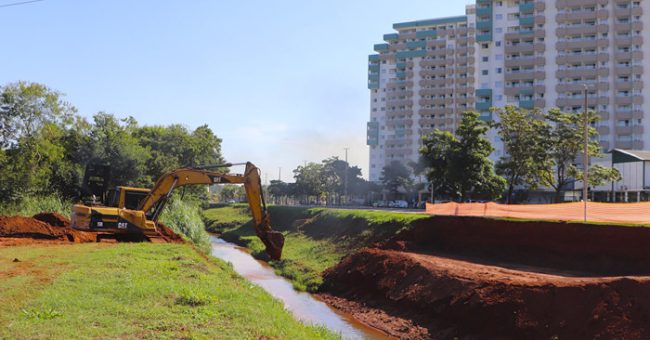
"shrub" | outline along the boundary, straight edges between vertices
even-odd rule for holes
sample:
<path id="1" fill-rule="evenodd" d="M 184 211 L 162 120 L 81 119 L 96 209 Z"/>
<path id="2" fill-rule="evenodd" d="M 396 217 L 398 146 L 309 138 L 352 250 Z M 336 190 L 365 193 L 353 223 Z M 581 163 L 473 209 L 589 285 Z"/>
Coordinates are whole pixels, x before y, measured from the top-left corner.
<path id="1" fill-rule="evenodd" d="M 43 212 L 54 212 L 59 213 L 65 216 L 70 216 L 72 207 L 72 202 L 70 201 L 64 200 L 58 196 L 52 195 L 47 196 L 27 196 L 16 202 L 4 203 L 0 203 L 0 215 L 12 215 L 31 216 Z"/>
<path id="2" fill-rule="evenodd" d="M 185 201 L 178 199 L 172 199 L 161 215 L 161 222 L 177 233 L 185 236 L 204 252 L 208 253 L 211 249 L 209 236 L 205 229 L 205 226 L 201 217 L 198 203 L 190 201 Z"/>

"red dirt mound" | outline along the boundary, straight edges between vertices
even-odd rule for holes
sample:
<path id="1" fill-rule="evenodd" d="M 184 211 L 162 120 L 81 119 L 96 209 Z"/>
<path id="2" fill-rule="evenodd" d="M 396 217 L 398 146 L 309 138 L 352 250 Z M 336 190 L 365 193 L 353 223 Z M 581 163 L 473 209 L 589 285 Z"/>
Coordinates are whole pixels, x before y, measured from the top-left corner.
<path id="1" fill-rule="evenodd" d="M 19 216 L 0 216 L 0 237 L 7 238 L 28 238 L 42 240 L 53 240 L 73 242 L 96 242 L 96 234 L 76 230 L 65 226 L 54 226 L 34 218 Z"/>
<path id="2" fill-rule="evenodd" d="M 378 248 L 437 254 L 441 254 L 464 258 L 469 257 L 477 262 L 486 263 L 513 264 L 533 266 L 543 268 L 551 268 L 553 272 L 561 271 L 591 276 L 650 275 L 650 228 L 539 221 L 518 221 L 471 217 L 436 216 L 431 218 L 418 221 L 414 227 L 399 234 L 389 241 L 379 245 Z"/>
<path id="3" fill-rule="evenodd" d="M 159 233 L 170 243 L 183 243 L 185 242 L 183 238 L 168 227 L 161 223 L 158 223 L 157 228 Z"/>
<path id="4" fill-rule="evenodd" d="M 40 213 L 33 216 L 34 219 L 47 223 L 51 226 L 62 227 L 70 227 L 70 220 L 66 217 L 58 213 Z"/>
<path id="5" fill-rule="evenodd" d="M 343 259 L 339 264 L 324 273 L 325 291 L 350 300 L 359 301 L 370 307 L 377 307 L 397 317 L 411 320 L 424 330 L 417 335 L 407 328 L 393 328 L 379 319 L 377 324 L 368 323 L 398 337 L 405 338 L 518 338 L 545 339 L 557 337 L 571 339 L 600 338 L 648 338 L 650 334 L 650 278 L 617 277 L 605 278 L 582 278 L 543 274 L 479 264 L 429 255 L 387 250 L 365 248 Z"/>

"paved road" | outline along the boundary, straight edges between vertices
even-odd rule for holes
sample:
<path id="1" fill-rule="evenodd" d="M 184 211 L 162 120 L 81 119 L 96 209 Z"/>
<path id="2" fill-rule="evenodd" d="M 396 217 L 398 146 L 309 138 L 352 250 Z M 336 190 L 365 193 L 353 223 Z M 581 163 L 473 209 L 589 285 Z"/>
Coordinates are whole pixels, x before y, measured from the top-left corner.
<path id="1" fill-rule="evenodd" d="M 384 211 L 401 213 L 420 214 L 425 214 L 425 209 L 415 209 L 397 208 L 379 207 L 357 206 L 332 206 L 310 205 L 291 205 L 296 206 L 312 208 L 317 208 L 340 209 L 362 210 L 375 211 Z"/>

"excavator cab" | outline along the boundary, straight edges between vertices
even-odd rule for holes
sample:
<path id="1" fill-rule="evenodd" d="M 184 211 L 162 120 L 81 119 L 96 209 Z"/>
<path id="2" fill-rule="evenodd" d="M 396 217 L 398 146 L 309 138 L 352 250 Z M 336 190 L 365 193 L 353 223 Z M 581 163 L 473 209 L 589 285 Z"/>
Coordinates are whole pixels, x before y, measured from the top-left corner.
<path id="1" fill-rule="evenodd" d="M 114 189 L 109 190 L 107 197 L 106 205 L 112 207 L 131 209 L 137 209 L 139 204 L 149 193 L 151 189 L 120 186 L 118 186 Z"/>
<path id="2" fill-rule="evenodd" d="M 104 204 L 109 185 L 111 178 L 111 169 L 109 165 L 97 163 L 90 163 L 86 165 L 80 194 L 80 198 L 86 203 L 90 205 Z"/>

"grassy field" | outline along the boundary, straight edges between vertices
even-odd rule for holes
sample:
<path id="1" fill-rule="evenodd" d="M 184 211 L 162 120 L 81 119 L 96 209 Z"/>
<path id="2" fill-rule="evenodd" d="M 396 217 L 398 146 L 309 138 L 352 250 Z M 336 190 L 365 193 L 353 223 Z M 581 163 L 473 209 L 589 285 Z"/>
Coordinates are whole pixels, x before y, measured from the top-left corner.
<path id="1" fill-rule="evenodd" d="M 422 214 L 411 214 L 377 211 L 269 206 L 273 228 L 286 234 L 282 260 L 269 262 L 278 274 L 290 279 L 295 287 L 300 290 L 317 291 L 322 283 L 321 272 L 339 262 L 341 258 L 359 248 L 376 242 L 383 241 L 410 225 L 414 221 L 429 216 Z M 267 259 L 263 245 L 255 235 L 249 214 L 245 205 L 216 206 L 203 212 L 209 230 L 221 233 L 224 239 L 251 248 L 255 257 Z"/>
<path id="2" fill-rule="evenodd" d="M 257 339 L 261 336 L 297 339 L 338 338 L 323 328 L 306 326 L 297 321 L 284 309 L 283 305 L 260 288 L 241 278 L 225 263 L 216 259 L 204 257 L 188 245 L 153 244 L 144 243 L 115 245 L 97 244 L 0 247 L 0 338 L 86 338 L 91 337 L 114 338 L 208 338 Z"/>

